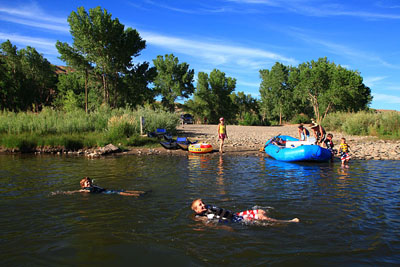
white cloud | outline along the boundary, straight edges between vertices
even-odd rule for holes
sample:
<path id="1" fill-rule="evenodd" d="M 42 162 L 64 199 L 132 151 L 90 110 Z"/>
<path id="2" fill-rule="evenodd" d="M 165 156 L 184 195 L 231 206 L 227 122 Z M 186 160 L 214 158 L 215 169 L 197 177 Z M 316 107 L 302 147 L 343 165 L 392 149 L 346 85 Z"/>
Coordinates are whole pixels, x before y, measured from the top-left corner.
<path id="1" fill-rule="evenodd" d="M 374 93 L 372 94 L 374 98 L 372 99 L 375 101 L 379 101 L 390 104 L 400 104 L 400 97 L 398 96 L 383 94 L 378 93 Z"/>
<path id="2" fill-rule="evenodd" d="M 177 52 L 194 57 L 199 57 L 206 61 L 212 61 L 212 63 L 218 65 L 230 63 L 234 63 L 241 66 L 245 65 L 248 67 L 257 67 L 264 61 L 278 61 L 293 64 L 298 63 L 295 59 L 286 57 L 282 55 L 268 51 L 256 48 L 250 48 L 239 46 L 231 46 L 218 43 L 206 42 L 192 40 L 174 37 L 141 31 L 142 37 L 150 44 L 166 48 L 176 53 Z"/>
<path id="3" fill-rule="evenodd" d="M 363 82 L 366 86 L 370 87 L 374 87 L 376 84 L 376 83 L 381 81 L 387 78 L 386 76 L 377 76 L 375 77 L 364 77 Z"/>
<path id="4" fill-rule="evenodd" d="M 45 51 L 44 53 L 52 55 L 58 55 L 58 52 L 55 46 L 56 41 L 48 39 L 42 38 L 31 37 L 27 36 L 23 36 L 16 34 L 10 34 L 2 32 L 0 32 L 0 40 L 7 41 L 5 40 L 10 40 L 12 44 L 18 44 L 23 46 L 24 47 L 20 47 L 17 45 L 18 49 L 23 48 L 27 46 L 31 46 L 35 48 L 38 48 Z"/>
<path id="5" fill-rule="evenodd" d="M 378 63 L 383 66 L 395 69 L 400 69 L 400 66 L 392 64 L 384 60 L 380 57 L 375 55 L 372 53 L 365 52 L 360 49 L 355 49 L 351 47 L 333 42 L 328 41 L 316 38 L 304 33 L 304 30 L 296 28 L 286 31 L 286 33 L 297 38 L 302 40 L 307 43 L 314 45 L 318 45 L 322 47 L 331 53 L 341 56 L 345 56 L 352 60 L 356 59 L 361 60 L 364 62 L 369 62 Z"/>
<path id="6" fill-rule="evenodd" d="M 363 11 L 357 6 L 353 7 L 348 5 L 342 4 L 347 2 L 337 2 L 341 4 L 332 3 L 326 4 L 326 1 L 320 1 L 316 0 L 312 1 L 306 0 L 225 0 L 228 2 L 234 2 L 239 4 L 254 5 L 263 5 L 271 7 L 279 8 L 290 12 L 300 14 L 304 16 L 326 17 L 329 16 L 341 16 L 356 17 L 369 20 L 374 19 L 392 19 L 396 20 L 400 19 L 400 15 L 396 14 L 384 13 L 385 9 L 380 12 L 371 12 Z"/>
<path id="7" fill-rule="evenodd" d="M 13 17 L 3 16 L 0 15 L 0 20 L 10 22 L 17 24 L 43 29 L 56 31 L 59 32 L 69 33 L 69 26 L 67 25 L 59 25 L 52 23 L 48 23 L 37 21 L 18 18 Z"/>
<path id="8" fill-rule="evenodd" d="M 65 17 L 66 18 L 55 17 L 45 13 L 41 8 L 34 4 L 30 4 L 32 5 L 22 5 L 17 8 L 4 7 L 0 7 L 0 13 L 4 13 L 13 16 L 25 18 L 28 18 L 32 20 L 41 21 L 45 21 L 49 22 L 53 24 L 67 25 L 67 18 Z"/>

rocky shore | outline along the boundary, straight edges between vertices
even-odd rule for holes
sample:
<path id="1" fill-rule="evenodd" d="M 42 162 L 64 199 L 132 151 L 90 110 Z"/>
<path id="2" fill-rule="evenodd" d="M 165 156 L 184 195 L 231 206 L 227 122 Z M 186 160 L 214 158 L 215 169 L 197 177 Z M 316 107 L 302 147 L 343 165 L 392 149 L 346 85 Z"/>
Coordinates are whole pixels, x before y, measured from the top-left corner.
<path id="1" fill-rule="evenodd" d="M 227 125 L 228 138 L 225 143 L 224 148 L 225 154 L 254 155 L 265 155 L 265 153 L 259 151 L 264 145 L 267 140 L 279 134 L 298 137 L 297 125 L 275 126 L 247 126 Z M 352 136 L 340 133 L 332 132 L 334 144 L 338 148 L 342 137 L 346 138 L 347 142 L 350 146 L 350 153 L 353 159 L 359 159 L 366 160 L 370 159 L 381 160 L 400 160 L 400 140 L 392 141 L 380 140 L 375 137 L 367 136 Z M 201 125 L 197 124 L 189 125 L 185 124 L 178 127 L 178 135 L 187 137 L 192 140 L 198 140 L 202 142 L 208 143 L 213 145 L 214 151 L 218 151 L 217 125 Z M 152 150 L 146 149 L 135 149 L 127 153 L 144 154 L 158 154 L 163 153 L 177 154 L 188 153 L 181 150 L 167 150 L 161 147 Z"/>
<path id="2" fill-rule="evenodd" d="M 248 155 L 267 156 L 261 149 L 267 140 L 279 134 L 298 137 L 297 125 L 273 126 L 247 126 L 227 125 L 228 140 L 226 139 L 224 147 L 224 154 L 231 155 Z M 352 159 L 356 159 L 367 160 L 371 159 L 378 160 L 400 160 L 400 140 L 381 140 L 371 136 L 354 136 L 346 135 L 341 133 L 331 132 L 334 135 L 333 140 L 336 148 L 338 148 L 342 137 L 346 138 L 347 142 L 350 146 L 350 152 Z M 187 151 L 179 150 L 167 150 L 161 146 L 154 148 L 132 148 L 126 151 L 121 151 L 116 145 L 110 144 L 104 147 L 75 151 L 66 151 L 62 148 L 54 148 L 50 147 L 37 150 L 34 154 L 56 154 L 81 155 L 89 157 L 97 157 L 109 154 L 125 154 L 148 155 L 166 154 L 169 155 L 187 155 Z M 212 144 L 214 150 L 211 155 L 218 155 L 219 144 L 217 136 L 217 125 L 186 124 L 178 127 L 178 136 L 187 137 L 192 141 L 197 140 L 201 142 Z M 19 152 L 21 151 L 0 151 L 0 152 L 11 153 Z"/>

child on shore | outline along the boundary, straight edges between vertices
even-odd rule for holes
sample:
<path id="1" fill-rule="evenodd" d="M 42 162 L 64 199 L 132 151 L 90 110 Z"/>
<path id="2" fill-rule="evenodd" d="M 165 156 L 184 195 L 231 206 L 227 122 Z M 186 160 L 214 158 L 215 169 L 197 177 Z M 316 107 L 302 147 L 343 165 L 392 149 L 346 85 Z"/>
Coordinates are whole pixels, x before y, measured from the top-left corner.
<path id="1" fill-rule="evenodd" d="M 228 137 L 226 129 L 226 125 L 224 123 L 224 118 L 222 117 L 219 119 L 220 123 L 218 125 L 218 136 L 220 143 L 220 147 L 219 152 L 222 153 L 223 153 L 223 149 L 224 139 Z"/>
<path id="2" fill-rule="evenodd" d="M 217 219 L 220 222 L 246 222 L 258 220 L 261 221 L 267 221 L 271 222 L 282 223 L 299 222 L 299 218 L 295 218 L 291 220 L 279 220 L 271 218 L 267 216 L 265 211 L 261 209 L 250 210 L 234 213 L 228 210 L 214 206 L 210 205 L 206 205 L 201 199 L 196 199 L 191 203 L 191 208 L 195 213 L 197 218 L 203 218 L 206 220 L 213 220 Z"/>
<path id="3" fill-rule="evenodd" d="M 84 193 L 96 193 L 113 194 L 117 194 L 127 196 L 133 196 L 137 197 L 142 195 L 146 193 L 147 192 L 141 191 L 135 191 L 115 190 L 111 190 L 99 187 L 93 184 L 93 183 L 92 179 L 88 177 L 84 177 L 80 182 L 81 189 L 80 190 L 61 192 L 54 192 L 52 193 L 53 195 L 61 193 L 62 194 Z"/>
<path id="4" fill-rule="evenodd" d="M 350 159 L 351 158 L 349 154 L 350 148 L 350 146 L 346 143 L 346 139 L 345 138 L 341 138 L 341 143 L 339 149 L 339 153 L 341 153 L 341 158 L 342 166 L 347 166 L 345 167 L 349 166 L 344 164 L 347 163 L 348 163 Z"/>

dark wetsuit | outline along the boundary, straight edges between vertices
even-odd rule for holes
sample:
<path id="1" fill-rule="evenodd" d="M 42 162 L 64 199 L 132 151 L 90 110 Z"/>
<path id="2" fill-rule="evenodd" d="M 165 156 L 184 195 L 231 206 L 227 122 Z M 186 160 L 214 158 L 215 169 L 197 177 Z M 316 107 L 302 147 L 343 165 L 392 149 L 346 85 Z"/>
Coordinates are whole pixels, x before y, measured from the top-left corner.
<path id="1" fill-rule="evenodd" d="M 228 210 L 214 206 L 210 205 L 205 206 L 207 210 L 200 214 L 195 215 L 198 216 L 206 216 L 209 220 L 213 220 L 217 219 L 220 222 L 240 222 L 244 220 L 242 216 L 239 216 L 232 212 Z"/>
<path id="2" fill-rule="evenodd" d="M 334 150 L 333 149 L 334 145 L 332 140 L 327 139 L 326 138 L 324 142 L 325 144 L 327 149 L 333 154 L 334 154 Z"/>
<path id="3" fill-rule="evenodd" d="M 86 187 L 83 189 L 91 191 L 89 192 L 91 193 L 96 193 L 113 194 L 119 194 L 119 193 L 124 191 L 122 190 L 107 190 L 107 189 L 96 186 L 92 186 L 90 187 Z"/>

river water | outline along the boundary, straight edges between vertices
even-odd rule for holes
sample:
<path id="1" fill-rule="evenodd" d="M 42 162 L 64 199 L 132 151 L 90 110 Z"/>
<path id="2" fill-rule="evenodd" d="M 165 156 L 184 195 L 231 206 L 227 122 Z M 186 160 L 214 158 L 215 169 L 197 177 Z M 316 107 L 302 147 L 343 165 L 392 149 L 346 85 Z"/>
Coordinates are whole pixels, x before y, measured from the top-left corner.
<path id="1" fill-rule="evenodd" d="M 313 265 L 400 265 L 400 161 L 351 161 L 348 169 L 341 167 L 339 162 L 319 164 L 297 164 L 279 162 L 265 157 L 212 155 L 164 156 L 138 156 L 130 155 L 89 159 L 83 157 L 16 155 L 0 155 L 0 238 L 0 262 L 1 266 L 48 265 L 121 265 L 150 266 L 164 264 L 179 266 L 230 265 L 292 265 L 296 264 Z M 279 219 L 300 218 L 300 223 L 251 225 L 227 224 L 217 226 L 196 221 L 189 207 L 192 200 L 200 197 L 207 203 L 237 211 L 257 207 L 266 209 L 271 217 Z M 99 186 L 111 189 L 152 190 L 149 194 L 138 198 L 116 195 L 95 194 L 51 195 L 51 192 L 79 189 L 79 180 L 84 176 L 91 176 Z"/>

